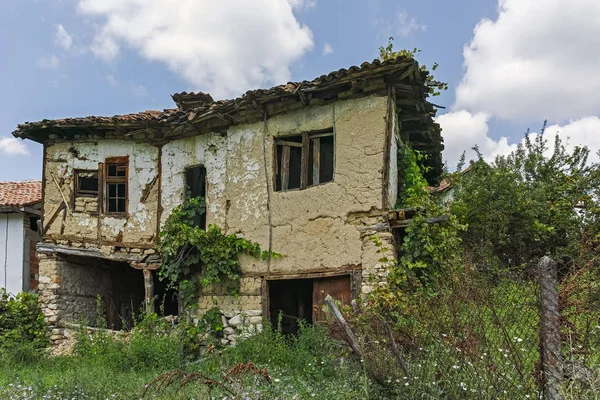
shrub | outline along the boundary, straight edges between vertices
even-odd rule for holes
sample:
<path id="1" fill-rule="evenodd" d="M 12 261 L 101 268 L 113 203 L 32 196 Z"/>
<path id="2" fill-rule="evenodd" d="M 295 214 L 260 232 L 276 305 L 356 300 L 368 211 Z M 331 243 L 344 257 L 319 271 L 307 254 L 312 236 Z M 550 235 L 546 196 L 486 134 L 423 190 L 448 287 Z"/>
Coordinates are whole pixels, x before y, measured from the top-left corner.
<path id="1" fill-rule="evenodd" d="M 37 356 L 41 350 L 47 347 L 49 343 L 48 336 L 48 332 L 44 317 L 36 295 L 28 293 L 22 292 L 14 296 L 9 295 L 4 288 L 0 288 L 0 352 L 5 355 L 16 358 L 21 361 L 28 361 Z"/>

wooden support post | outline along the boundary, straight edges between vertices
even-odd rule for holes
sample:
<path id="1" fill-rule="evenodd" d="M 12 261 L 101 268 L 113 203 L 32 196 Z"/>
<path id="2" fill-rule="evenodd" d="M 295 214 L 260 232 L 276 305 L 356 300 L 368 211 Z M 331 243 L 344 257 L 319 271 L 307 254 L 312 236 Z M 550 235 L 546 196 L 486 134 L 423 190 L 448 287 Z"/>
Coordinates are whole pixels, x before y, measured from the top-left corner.
<path id="1" fill-rule="evenodd" d="M 331 311 L 332 315 L 338 322 L 342 328 L 345 334 L 348 343 L 357 357 L 362 360 L 362 356 L 358 344 L 357 340 L 349 325 L 336 305 L 334 299 L 329 294 L 324 298 L 324 303 L 327 304 Z"/>
<path id="2" fill-rule="evenodd" d="M 316 185 L 320 183 L 320 138 L 312 138 L 313 144 L 313 185 Z"/>
<path id="3" fill-rule="evenodd" d="M 154 288 L 153 281 L 152 270 L 148 269 L 143 269 L 144 279 L 145 296 L 146 314 L 149 315 L 154 312 Z"/>
<path id="4" fill-rule="evenodd" d="M 290 154 L 290 146 L 282 146 L 281 175 L 281 190 L 287 190 L 289 183 L 289 176 Z"/>

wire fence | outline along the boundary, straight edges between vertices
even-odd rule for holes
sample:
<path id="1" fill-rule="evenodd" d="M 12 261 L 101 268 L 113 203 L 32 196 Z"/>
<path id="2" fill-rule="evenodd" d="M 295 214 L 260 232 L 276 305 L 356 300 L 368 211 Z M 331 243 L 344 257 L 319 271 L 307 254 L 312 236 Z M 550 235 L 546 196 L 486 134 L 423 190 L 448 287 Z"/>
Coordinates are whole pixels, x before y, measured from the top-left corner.
<path id="1" fill-rule="evenodd" d="M 349 313 L 352 328 L 356 334 L 366 371 L 382 385 L 387 385 L 397 398 L 457 398 L 488 399 L 543 398 L 600 398 L 600 272 L 593 266 L 576 270 L 560 267 L 550 259 L 542 259 L 537 267 L 528 270 L 478 273 L 469 271 L 444 281 L 434 294 L 426 294 L 411 302 L 403 316 L 394 318 L 393 329 L 385 317 L 363 311 Z"/>

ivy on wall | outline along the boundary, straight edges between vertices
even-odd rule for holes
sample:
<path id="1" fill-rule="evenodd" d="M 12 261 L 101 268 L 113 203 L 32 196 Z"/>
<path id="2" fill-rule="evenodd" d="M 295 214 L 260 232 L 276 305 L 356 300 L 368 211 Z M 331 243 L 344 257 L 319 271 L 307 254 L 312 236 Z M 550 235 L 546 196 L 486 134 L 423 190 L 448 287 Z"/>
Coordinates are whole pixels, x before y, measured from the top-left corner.
<path id="1" fill-rule="evenodd" d="M 217 225 L 211 224 L 205 230 L 196 223 L 205 212 L 205 198 L 197 197 L 186 200 L 182 205 L 175 208 L 166 221 L 160 236 L 160 241 L 158 247 L 163 256 L 162 265 L 159 271 L 159 277 L 168 282 L 169 286 L 178 289 L 183 307 L 190 307 L 200 288 L 215 284 L 225 280 L 230 284 L 231 294 L 236 295 L 239 289 L 239 282 L 242 271 L 238 256 L 243 253 L 259 259 L 265 260 L 269 257 L 278 258 L 279 254 L 261 250 L 259 244 L 233 234 L 225 235 Z"/>

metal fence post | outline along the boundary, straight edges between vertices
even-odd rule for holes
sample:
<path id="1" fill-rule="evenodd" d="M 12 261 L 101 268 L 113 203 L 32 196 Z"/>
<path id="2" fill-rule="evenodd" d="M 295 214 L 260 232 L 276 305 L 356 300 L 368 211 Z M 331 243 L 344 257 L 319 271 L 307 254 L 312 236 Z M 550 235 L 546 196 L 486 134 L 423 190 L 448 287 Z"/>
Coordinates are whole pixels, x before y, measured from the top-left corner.
<path id="1" fill-rule="evenodd" d="M 549 400 L 557 400 L 562 398 L 560 392 L 563 377 L 561 353 L 560 326 L 560 317 L 558 299 L 558 287 L 557 266 L 555 262 L 548 257 L 543 257 L 539 262 L 538 266 L 540 289 L 540 298 L 541 330 L 540 334 L 542 354 L 541 353 L 542 371 L 544 382 L 544 399 Z"/>

